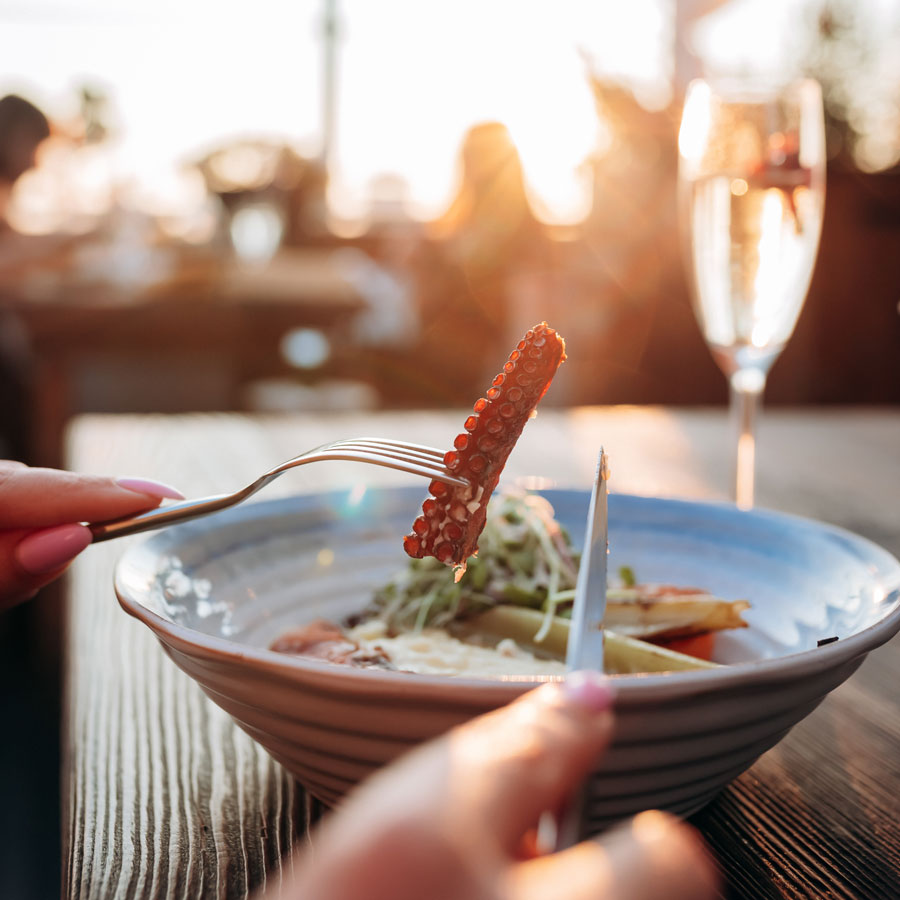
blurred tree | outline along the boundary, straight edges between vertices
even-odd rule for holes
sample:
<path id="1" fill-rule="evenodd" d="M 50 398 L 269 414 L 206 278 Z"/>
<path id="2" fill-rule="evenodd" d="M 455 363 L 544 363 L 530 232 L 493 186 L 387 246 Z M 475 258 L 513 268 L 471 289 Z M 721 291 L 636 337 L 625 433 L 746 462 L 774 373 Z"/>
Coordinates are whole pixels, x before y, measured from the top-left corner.
<path id="1" fill-rule="evenodd" d="M 900 25 L 895 11 L 883 11 L 876 15 L 871 4 L 861 4 L 853 0 L 816 0 L 803 9 L 799 56 L 803 72 L 821 82 L 825 107 L 826 130 L 829 158 L 850 167 L 872 172 L 897 166 L 900 161 Z"/>

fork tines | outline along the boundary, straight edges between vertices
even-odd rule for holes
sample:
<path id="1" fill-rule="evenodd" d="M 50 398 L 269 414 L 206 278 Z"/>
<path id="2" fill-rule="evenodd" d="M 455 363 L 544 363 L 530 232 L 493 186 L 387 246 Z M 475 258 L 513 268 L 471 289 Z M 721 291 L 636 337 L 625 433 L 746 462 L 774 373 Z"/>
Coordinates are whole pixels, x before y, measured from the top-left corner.
<path id="1" fill-rule="evenodd" d="M 351 445 L 364 450 L 372 449 L 381 452 L 395 454 L 398 458 L 411 459 L 420 459 L 432 462 L 442 462 L 446 452 L 429 446 L 379 438 L 358 438 L 335 442 L 334 446 L 347 447 Z"/>
<path id="2" fill-rule="evenodd" d="M 444 452 L 427 446 L 380 438 L 362 438 L 337 441 L 321 450 L 335 458 L 345 458 L 352 457 L 362 461 L 378 464 L 461 486 L 468 484 L 466 480 L 453 473 L 443 465 Z"/>

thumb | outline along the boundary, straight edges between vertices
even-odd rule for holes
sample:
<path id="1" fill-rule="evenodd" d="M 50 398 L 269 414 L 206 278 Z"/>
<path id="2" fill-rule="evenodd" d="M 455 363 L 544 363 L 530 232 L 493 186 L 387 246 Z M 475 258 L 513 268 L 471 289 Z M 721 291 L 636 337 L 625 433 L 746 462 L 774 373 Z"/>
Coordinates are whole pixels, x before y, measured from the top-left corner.
<path id="1" fill-rule="evenodd" d="M 544 811 L 558 809 L 596 762 L 612 734 L 612 691 L 607 680 L 596 674 L 578 672 L 564 683 L 548 683 L 518 698 L 515 702 L 472 720 L 411 752 L 400 763 L 376 773 L 345 804 L 345 811 L 355 810 L 357 815 L 343 815 L 343 838 L 366 818 L 366 810 L 389 809 L 396 820 L 422 822 L 424 828 L 441 831 L 447 843 L 477 849 L 478 856 L 490 849 L 501 857 L 514 857 L 526 832 L 533 828 Z M 436 820 L 434 810 L 442 811 Z"/>
<path id="2" fill-rule="evenodd" d="M 593 672 L 576 672 L 561 683 L 547 684 L 525 695 L 508 706 L 463 725 L 448 738 L 451 779 L 459 772 L 459 783 L 466 783 L 469 789 L 453 793 L 444 809 L 449 816 L 457 816 L 460 830 L 472 829 L 471 822 L 487 822 L 500 847 L 510 854 L 519 847 L 523 834 L 535 825 L 543 812 L 559 810 L 598 760 L 612 736 L 614 692 L 609 680 Z"/>

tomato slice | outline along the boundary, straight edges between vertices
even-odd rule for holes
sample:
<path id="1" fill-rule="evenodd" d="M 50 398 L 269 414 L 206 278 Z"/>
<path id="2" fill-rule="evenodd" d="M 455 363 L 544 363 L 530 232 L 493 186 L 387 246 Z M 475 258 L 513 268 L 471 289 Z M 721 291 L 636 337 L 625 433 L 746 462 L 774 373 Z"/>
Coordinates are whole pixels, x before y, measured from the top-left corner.
<path id="1" fill-rule="evenodd" d="M 653 641 L 659 645 L 671 650 L 705 660 L 712 661 L 712 655 L 715 637 L 715 632 L 709 631 L 701 634 L 668 640 Z"/>

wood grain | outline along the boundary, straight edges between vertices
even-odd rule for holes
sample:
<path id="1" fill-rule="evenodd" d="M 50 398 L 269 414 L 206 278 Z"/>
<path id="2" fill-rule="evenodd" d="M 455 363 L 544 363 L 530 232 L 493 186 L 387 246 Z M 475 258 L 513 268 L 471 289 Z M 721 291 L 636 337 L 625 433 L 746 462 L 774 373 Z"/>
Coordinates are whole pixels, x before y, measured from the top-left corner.
<path id="1" fill-rule="evenodd" d="M 94 546 L 73 566 L 67 634 L 63 807 L 64 895 L 81 898 L 246 898 L 256 887 L 280 882 L 285 854 L 305 839 L 309 818 L 317 813 L 298 786 L 169 662 L 149 632 L 120 611 L 111 588 L 112 568 L 129 539 Z M 900 827 L 896 813 L 900 786 L 900 643 L 896 640 L 871 656 L 862 669 L 695 819 L 726 874 L 729 898 L 900 898 Z M 144 416 L 86 416 L 77 420 L 68 437 L 68 464 L 75 469 L 121 475 L 139 475 L 170 481 L 191 496 L 234 489 L 295 452 L 341 436 L 384 435 L 449 447 L 464 414 L 386 414 L 253 418 L 230 415 Z M 730 448 L 722 411 L 614 408 L 543 412 L 528 427 L 506 470 L 509 479 L 553 475 L 560 485 L 588 485 L 601 441 L 611 454 L 613 491 L 723 499 L 727 495 Z M 850 527 L 900 554 L 900 511 L 895 488 L 900 415 L 892 409 L 824 412 L 769 412 L 760 439 L 759 503 Z M 262 497 L 354 484 L 409 484 L 409 475 L 346 463 L 327 463 L 297 471 L 273 484 Z"/>
<path id="2" fill-rule="evenodd" d="M 64 882 L 68 897 L 246 897 L 250 889 L 280 875 L 279 861 L 306 830 L 306 797 L 273 761 L 232 724 L 227 715 L 205 699 L 200 690 L 167 659 L 150 633 L 122 613 L 112 592 L 112 570 L 125 542 L 93 547 L 72 571 L 68 639 L 65 750 Z M 213 492 L 218 484 L 246 476 L 241 462 L 259 451 L 231 432 L 210 464 L 197 454 L 202 442 L 192 441 L 192 429 L 171 439 L 156 426 L 163 420 L 130 420 L 110 429 L 75 428 L 71 445 L 73 466 L 115 473 L 150 470 L 157 477 L 190 484 L 193 493 Z"/>

